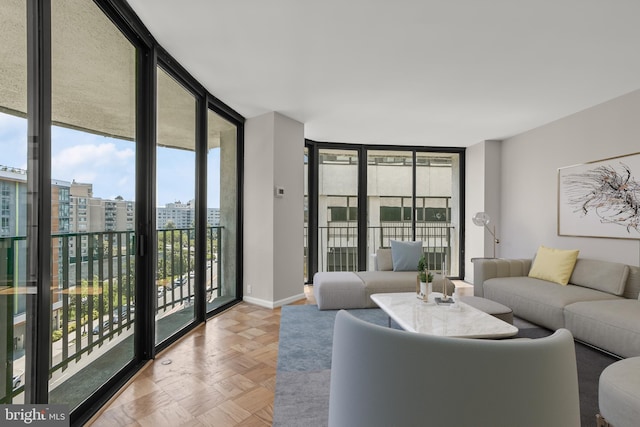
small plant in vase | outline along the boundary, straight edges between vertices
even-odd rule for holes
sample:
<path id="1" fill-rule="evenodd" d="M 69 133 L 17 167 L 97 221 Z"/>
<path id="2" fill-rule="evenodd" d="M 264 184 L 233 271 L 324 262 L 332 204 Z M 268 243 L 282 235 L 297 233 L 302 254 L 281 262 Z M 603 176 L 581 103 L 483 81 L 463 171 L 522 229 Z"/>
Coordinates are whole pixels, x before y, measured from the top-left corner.
<path id="1" fill-rule="evenodd" d="M 429 292 L 428 289 L 428 283 L 431 283 L 433 279 L 433 274 L 427 270 L 427 265 L 426 260 L 424 254 L 420 259 L 418 263 L 418 279 L 420 283 L 420 293 L 423 297 L 427 297 Z"/>
<path id="2" fill-rule="evenodd" d="M 419 272 L 419 279 L 421 283 L 431 283 L 433 280 L 433 275 L 432 273 L 427 271 L 428 270 L 423 270 Z"/>

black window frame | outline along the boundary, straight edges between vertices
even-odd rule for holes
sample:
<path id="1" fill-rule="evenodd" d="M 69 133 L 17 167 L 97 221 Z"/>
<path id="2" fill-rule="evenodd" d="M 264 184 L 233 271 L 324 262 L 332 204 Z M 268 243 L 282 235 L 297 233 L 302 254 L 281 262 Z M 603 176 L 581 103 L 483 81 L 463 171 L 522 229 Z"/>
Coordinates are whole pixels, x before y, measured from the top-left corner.
<path id="1" fill-rule="evenodd" d="M 146 27 L 125 0 L 92 0 L 133 45 L 136 50 L 136 196 L 135 223 L 136 277 L 136 313 L 134 329 L 134 358 L 69 414 L 71 425 L 83 425 L 160 350 L 167 347 L 199 324 L 242 300 L 242 186 L 244 143 L 244 117 L 210 93 L 158 44 Z M 237 126 L 237 217 L 238 231 L 236 248 L 237 288 L 234 300 L 210 312 L 206 312 L 203 280 L 200 292 L 196 294 L 196 315 L 192 323 L 158 345 L 154 343 L 155 313 L 155 267 L 154 258 L 155 208 L 156 88 L 156 68 L 158 64 L 192 91 L 197 100 L 196 149 L 197 175 L 196 190 L 196 226 L 206 226 L 206 203 L 202 203 L 206 196 L 206 113 L 209 108 Z M 52 0 L 28 0 L 27 5 L 27 84 L 28 88 L 27 113 L 29 143 L 38 149 L 39 157 L 29 158 L 29 168 L 37 178 L 29 181 L 31 194 L 37 195 L 29 202 L 30 218 L 35 218 L 37 222 L 28 235 L 28 271 L 35 274 L 33 281 L 39 291 L 29 298 L 26 327 L 31 331 L 25 344 L 28 355 L 25 370 L 25 403 L 48 403 L 51 324 L 50 312 L 51 254 L 49 241 L 51 234 L 51 66 L 51 12 Z M 207 268 L 203 262 L 200 270 Z"/>
<path id="2" fill-rule="evenodd" d="M 367 248 L 367 218 L 368 214 L 367 197 L 367 172 L 368 160 L 367 156 L 369 151 L 402 151 L 411 152 L 413 156 L 413 179 L 412 200 L 415 207 L 417 198 L 416 193 L 416 173 L 417 167 L 425 166 L 422 161 L 418 165 L 416 161 L 418 153 L 448 153 L 459 154 L 459 178 L 458 182 L 460 203 L 459 212 L 459 222 L 460 226 L 458 255 L 459 259 L 459 275 L 453 279 L 465 277 L 465 223 L 463 219 L 465 215 L 465 181 L 466 147 L 448 147 L 363 144 L 321 141 L 305 139 L 305 146 L 308 151 L 307 166 L 309 218 L 307 224 L 307 283 L 312 284 L 314 275 L 318 270 L 318 262 L 317 243 L 319 238 L 318 231 L 318 178 L 320 159 L 319 151 L 325 149 L 358 151 L 358 241 L 357 248 Z M 367 270 L 367 250 L 359 250 L 357 257 L 358 270 Z M 374 164 L 389 164 L 396 159 L 395 165 L 400 160 L 390 157 L 386 157 L 382 159 L 376 159 Z M 416 221 L 412 220 L 412 234 L 414 241 L 416 234 Z M 403 211 L 401 206 L 400 211 L 401 223 L 403 216 Z"/>

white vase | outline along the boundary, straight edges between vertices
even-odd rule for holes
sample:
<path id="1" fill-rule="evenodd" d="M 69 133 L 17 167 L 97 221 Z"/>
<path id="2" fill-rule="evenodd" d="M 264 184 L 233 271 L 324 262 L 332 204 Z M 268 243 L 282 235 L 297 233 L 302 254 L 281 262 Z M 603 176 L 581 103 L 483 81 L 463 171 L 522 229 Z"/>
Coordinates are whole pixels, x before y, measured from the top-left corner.
<path id="1" fill-rule="evenodd" d="M 420 282 L 420 296 L 426 299 L 432 292 L 432 282 L 427 282 L 429 283 L 424 282 Z"/>
<path id="2" fill-rule="evenodd" d="M 420 295 L 422 296 L 426 296 L 427 294 L 427 283 L 425 282 L 420 282 Z"/>

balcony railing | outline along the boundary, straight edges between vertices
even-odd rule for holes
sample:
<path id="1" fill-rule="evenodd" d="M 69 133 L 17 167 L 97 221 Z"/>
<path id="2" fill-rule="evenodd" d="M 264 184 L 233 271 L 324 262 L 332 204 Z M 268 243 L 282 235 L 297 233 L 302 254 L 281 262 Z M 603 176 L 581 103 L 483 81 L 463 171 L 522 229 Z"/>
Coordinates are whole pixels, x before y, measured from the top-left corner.
<path id="1" fill-rule="evenodd" d="M 50 372 L 52 385 L 70 368 L 88 364 L 96 358 L 88 356 L 107 343 L 132 335 L 135 312 L 135 239 L 133 231 L 105 232 L 92 233 L 69 233 L 52 235 L 52 339 L 52 358 Z M 5 383 L 0 385 L 0 403 L 9 403 L 24 390 L 24 377 L 20 378 L 20 385 L 16 386 L 16 375 L 24 371 L 24 347 L 27 290 L 26 281 L 26 237 L 0 238 L 0 295 L 7 310 L 2 314 L 8 320 L 0 322 L 7 336 L 6 343 L 2 344 L 8 350 Z M 155 289 L 149 290 L 158 294 L 156 313 L 162 314 L 193 303 L 195 291 L 194 260 L 194 228 L 158 230 L 158 266 Z M 206 293 L 208 301 L 220 295 L 220 267 L 219 258 L 222 236 L 221 227 L 207 227 L 207 258 Z"/>
<path id="2" fill-rule="evenodd" d="M 358 271 L 358 238 L 356 224 L 339 223 L 326 226 L 318 227 L 318 271 Z M 416 240 L 423 242 L 423 248 L 427 261 L 429 270 L 442 270 L 442 262 L 446 261 L 445 269 L 450 272 L 452 261 L 452 249 L 455 232 L 454 226 L 448 223 L 438 222 L 416 224 Z M 379 247 L 390 247 L 390 240 L 396 240 L 407 241 L 412 240 L 412 227 L 404 223 L 388 223 L 381 225 L 367 227 L 367 252 L 373 254 Z M 304 234 L 305 253 L 308 253 L 307 241 L 309 228 L 305 227 Z"/>

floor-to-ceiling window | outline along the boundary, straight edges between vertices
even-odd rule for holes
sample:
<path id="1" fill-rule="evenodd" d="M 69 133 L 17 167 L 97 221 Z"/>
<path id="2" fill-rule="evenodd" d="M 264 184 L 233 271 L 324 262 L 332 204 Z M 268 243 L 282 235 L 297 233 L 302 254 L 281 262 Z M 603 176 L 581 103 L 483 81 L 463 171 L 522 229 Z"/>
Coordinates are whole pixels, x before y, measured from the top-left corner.
<path id="1" fill-rule="evenodd" d="M 189 91 L 162 68 L 157 68 L 157 117 L 158 129 L 156 157 L 157 161 L 156 171 L 157 237 L 157 262 L 156 283 L 157 293 L 156 334 L 156 344 L 161 342 L 194 320 L 195 283 L 195 225 L 196 141 L 196 99 Z"/>
<path id="2" fill-rule="evenodd" d="M 390 240 L 413 240 L 413 153 L 409 151 L 369 150 L 367 154 L 367 207 L 367 239 L 368 253 L 374 254 L 379 247 L 390 247 Z"/>
<path id="3" fill-rule="evenodd" d="M 72 424 L 81 424 L 161 348 L 192 326 L 198 321 L 238 301 L 241 259 L 240 190 L 243 118 L 211 95 L 156 43 L 125 3 L 119 0 L 5 0 L 0 8 L 0 213 L 0 403 L 68 404 Z M 199 231 L 195 206 L 207 198 L 211 201 L 206 213 L 211 226 Z M 213 272 L 196 283 L 198 265 L 206 267 L 202 257 Z M 209 137 L 198 130 L 209 110 Z M 213 194 L 205 198 L 196 188 L 208 182 Z M 197 233 L 212 235 L 196 250 Z M 209 164 L 210 177 L 198 165 L 198 155 Z M 211 299 L 199 298 L 197 290 Z"/>
<path id="4" fill-rule="evenodd" d="M 336 145 L 309 141 L 306 148 L 313 154 L 317 154 L 317 165 L 306 165 L 309 182 L 318 182 L 308 189 L 310 202 L 317 201 L 317 212 L 310 212 L 305 222 L 307 241 L 317 235 L 318 244 L 308 248 L 307 264 L 315 267 L 306 277 L 311 278 L 315 271 L 353 271 L 373 268 L 371 255 L 380 247 L 390 247 L 390 240 L 414 240 L 423 242 L 423 248 L 430 270 L 445 270 L 449 276 L 458 277 L 462 275 L 460 257 L 461 182 L 463 149 L 439 150 L 416 147 L 383 147 L 349 145 L 349 149 L 338 149 Z M 317 227 L 309 226 L 309 219 L 317 215 Z M 366 213 L 357 207 L 363 204 L 366 199 Z"/>
<path id="5" fill-rule="evenodd" d="M 73 409 L 134 358 L 133 324 L 135 316 L 135 263 L 132 245 L 135 230 L 134 215 L 136 180 L 135 166 L 136 80 L 136 48 L 93 2 L 73 0 L 51 2 L 52 85 L 51 180 L 51 361 L 49 385 L 49 402 L 67 404 Z"/>
<path id="6" fill-rule="evenodd" d="M 323 148 L 318 151 L 318 190 L 317 194 L 318 218 L 317 262 L 319 271 L 352 271 L 357 270 L 358 249 L 358 187 L 359 177 L 358 173 L 359 157 L 358 151 Z"/>
<path id="7" fill-rule="evenodd" d="M 224 118 L 219 114 L 209 109 L 207 117 L 208 125 L 207 150 L 207 214 L 206 247 L 207 245 L 205 284 L 208 311 L 215 309 L 232 300 L 237 296 L 237 239 L 238 235 L 237 206 L 237 173 L 238 131 L 237 126 Z"/>
<path id="8" fill-rule="evenodd" d="M 453 152 L 416 152 L 416 199 L 415 216 L 416 240 L 422 241 L 429 270 L 440 270 L 444 267 L 446 274 L 456 277 L 462 277 L 461 265 L 464 261 L 460 259 L 461 212 L 460 165 L 461 153 Z"/>

